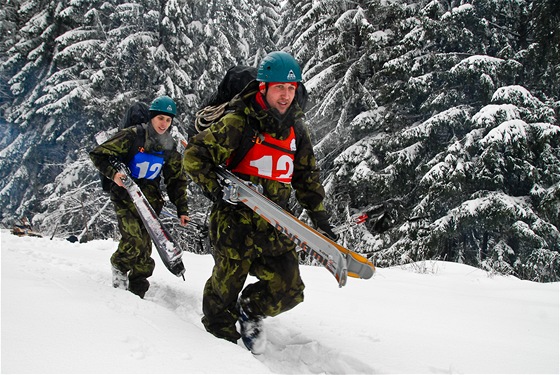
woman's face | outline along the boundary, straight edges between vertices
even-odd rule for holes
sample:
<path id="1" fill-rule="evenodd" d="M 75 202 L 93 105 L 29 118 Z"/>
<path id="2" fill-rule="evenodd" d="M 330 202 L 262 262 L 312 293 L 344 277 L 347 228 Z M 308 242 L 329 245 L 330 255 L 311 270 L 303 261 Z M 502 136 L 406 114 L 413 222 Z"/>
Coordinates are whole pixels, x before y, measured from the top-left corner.
<path id="1" fill-rule="evenodd" d="M 152 118 L 151 123 L 154 129 L 158 134 L 162 134 L 166 132 L 169 127 L 170 127 L 173 120 L 173 118 L 169 116 L 161 114 L 159 114 Z"/>

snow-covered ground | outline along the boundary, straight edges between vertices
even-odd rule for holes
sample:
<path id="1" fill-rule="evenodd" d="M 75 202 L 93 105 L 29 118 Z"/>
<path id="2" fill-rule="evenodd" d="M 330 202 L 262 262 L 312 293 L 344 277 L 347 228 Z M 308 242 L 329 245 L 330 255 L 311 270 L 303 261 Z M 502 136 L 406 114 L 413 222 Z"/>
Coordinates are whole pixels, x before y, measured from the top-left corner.
<path id="1" fill-rule="evenodd" d="M 540 284 L 502 276 L 489 277 L 485 272 L 463 265 L 441 262 L 429 262 L 400 267 L 380 269 L 371 280 L 349 279 L 345 287 L 339 289 L 334 278 L 322 267 L 301 266 L 305 287 L 305 302 L 285 314 L 264 320 L 269 341 L 266 353 L 255 357 L 239 343 L 235 345 L 207 334 L 200 321 L 203 285 L 211 272 L 212 257 L 187 253 L 183 256 L 187 270 L 186 281 L 172 275 L 164 267 L 154 251 L 157 267 L 151 280 L 152 286 L 143 300 L 128 292 L 111 288 L 109 258 L 116 246 L 114 241 L 93 241 L 85 244 L 71 243 L 61 239 L 17 237 L 1 230 L 1 373 L 327 373 L 331 374 L 380 373 L 559 373 L 559 283 Z"/>

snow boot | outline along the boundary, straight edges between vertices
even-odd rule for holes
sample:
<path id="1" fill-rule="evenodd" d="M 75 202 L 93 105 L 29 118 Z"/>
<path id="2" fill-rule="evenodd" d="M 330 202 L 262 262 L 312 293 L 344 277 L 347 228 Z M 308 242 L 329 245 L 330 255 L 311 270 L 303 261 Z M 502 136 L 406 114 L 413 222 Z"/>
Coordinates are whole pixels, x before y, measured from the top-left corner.
<path id="1" fill-rule="evenodd" d="M 127 290 L 128 288 L 128 278 L 127 273 L 121 271 L 113 266 L 112 267 L 112 279 L 113 287 L 115 288 Z"/>
<path id="2" fill-rule="evenodd" d="M 133 278 L 129 278 L 128 289 L 130 292 L 138 296 L 143 299 L 146 293 L 149 288 L 150 284 L 148 280 L 144 278 L 137 278 L 131 277 Z"/>
<path id="3" fill-rule="evenodd" d="M 252 353 L 256 355 L 264 353 L 266 345 L 266 334 L 263 328 L 263 317 L 254 317 L 250 315 L 250 310 L 246 307 L 244 307 L 240 299 L 237 304 L 237 307 L 239 314 L 238 320 L 240 324 L 242 340 L 244 344 Z"/>

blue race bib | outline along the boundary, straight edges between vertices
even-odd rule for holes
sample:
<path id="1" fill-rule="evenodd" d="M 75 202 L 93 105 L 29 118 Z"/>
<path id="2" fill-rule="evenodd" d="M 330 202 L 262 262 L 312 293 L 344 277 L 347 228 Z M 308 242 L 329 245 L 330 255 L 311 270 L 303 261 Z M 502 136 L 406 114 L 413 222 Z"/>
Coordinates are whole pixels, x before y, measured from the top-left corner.
<path id="1" fill-rule="evenodd" d="M 132 159 L 128 165 L 131 172 L 132 177 L 136 179 L 144 179 L 153 180 L 159 176 L 164 163 L 163 152 L 153 154 L 149 153 L 138 152 Z"/>

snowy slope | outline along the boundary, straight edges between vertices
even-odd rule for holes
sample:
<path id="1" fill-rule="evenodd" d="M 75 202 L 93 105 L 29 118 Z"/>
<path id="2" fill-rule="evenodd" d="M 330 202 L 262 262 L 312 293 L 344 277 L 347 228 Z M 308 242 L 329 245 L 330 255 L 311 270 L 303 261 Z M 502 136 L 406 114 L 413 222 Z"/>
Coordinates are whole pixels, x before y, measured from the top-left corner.
<path id="1" fill-rule="evenodd" d="M 2 373 L 329 373 L 559 373 L 559 284 L 538 284 L 509 277 L 489 276 L 482 271 L 462 265 L 442 262 L 411 265 L 407 268 L 380 269 L 371 280 L 349 279 L 347 286 L 341 289 L 327 271 L 319 267 L 302 267 L 303 280 L 306 284 L 305 301 L 290 312 L 264 320 L 270 343 L 264 355 L 254 356 L 243 347 L 220 340 L 206 333 L 200 321 L 203 286 L 212 269 L 212 257 L 185 253 L 186 282 L 166 271 L 154 250 L 157 266 L 146 299 L 142 300 L 128 292 L 111 288 L 109 258 L 117 243 L 110 241 L 95 241 L 85 244 L 73 244 L 61 239 L 17 237 L 2 229 L 1 234 L 1 367 Z"/>

